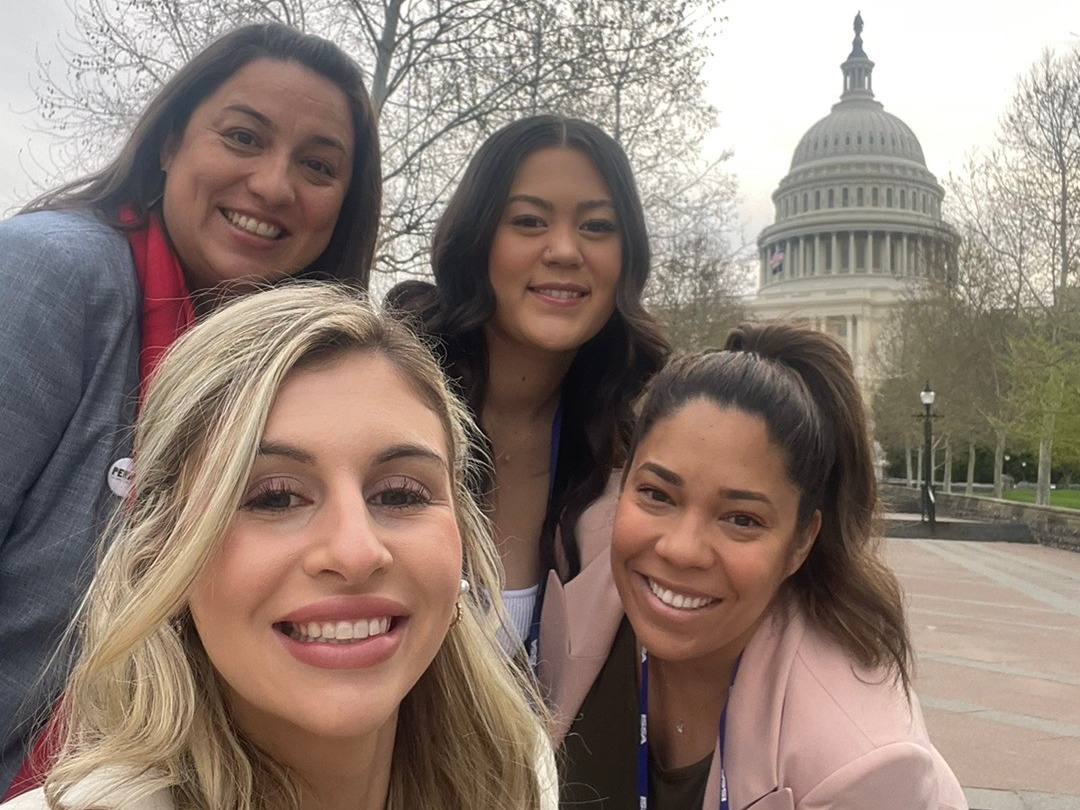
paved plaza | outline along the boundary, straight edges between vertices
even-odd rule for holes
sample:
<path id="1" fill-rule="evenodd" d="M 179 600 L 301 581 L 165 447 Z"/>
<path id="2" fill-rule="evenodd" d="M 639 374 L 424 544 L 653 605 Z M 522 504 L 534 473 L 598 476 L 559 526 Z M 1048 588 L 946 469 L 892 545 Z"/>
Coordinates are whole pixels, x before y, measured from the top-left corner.
<path id="1" fill-rule="evenodd" d="M 973 809 L 983 810 L 1080 810 L 1080 553 L 1034 545 L 934 540 L 889 539 L 886 552 L 906 591 L 910 624 L 918 658 L 916 686 L 933 739 L 964 785 Z"/>

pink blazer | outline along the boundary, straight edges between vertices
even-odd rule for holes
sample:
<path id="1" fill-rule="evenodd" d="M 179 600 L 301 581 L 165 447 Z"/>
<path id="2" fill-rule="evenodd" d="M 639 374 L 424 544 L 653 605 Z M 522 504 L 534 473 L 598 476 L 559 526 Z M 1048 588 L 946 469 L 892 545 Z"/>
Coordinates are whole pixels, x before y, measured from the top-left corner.
<path id="1" fill-rule="evenodd" d="M 862 671 L 832 640 L 808 625 L 794 606 L 785 602 L 774 607 L 746 647 L 729 698 L 726 745 L 729 798 L 732 810 L 966 810 L 968 805 L 956 777 L 929 740 L 917 698 L 912 693 L 911 702 L 879 672 Z M 608 552 L 618 484 L 615 475 L 604 494 L 581 518 L 578 529 L 582 558 L 582 572 L 564 586 L 552 573 L 547 584 L 540 634 L 539 677 L 555 713 L 555 743 L 560 744 L 610 652 L 623 613 L 612 577 Z M 719 749 L 713 755 L 704 808 L 719 807 Z"/>

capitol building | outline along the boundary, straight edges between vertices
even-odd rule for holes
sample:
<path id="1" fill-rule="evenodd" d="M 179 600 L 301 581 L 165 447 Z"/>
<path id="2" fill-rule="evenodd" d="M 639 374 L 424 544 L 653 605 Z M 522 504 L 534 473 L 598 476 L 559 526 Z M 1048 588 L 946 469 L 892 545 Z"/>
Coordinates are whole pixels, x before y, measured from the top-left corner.
<path id="1" fill-rule="evenodd" d="M 863 49 L 861 16 L 855 16 L 853 48 L 842 66 L 843 92 L 831 112 L 808 129 L 795 148 L 790 169 L 773 194 L 776 221 L 762 231 L 757 240 L 759 263 L 757 296 L 748 302 L 756 319 L 784 319 L 808 323 L 839 338 L 849 350 L 863 384 L 874 381 L 873 347 L 894 304 L 918 291 L 924 279 L 946 277 L 955 273 L 957 232 L 941 218 L 944 191 L 926 165 L 920 143 L 910 127 L 875 100 L 872 84 L 873 63 Z"/>

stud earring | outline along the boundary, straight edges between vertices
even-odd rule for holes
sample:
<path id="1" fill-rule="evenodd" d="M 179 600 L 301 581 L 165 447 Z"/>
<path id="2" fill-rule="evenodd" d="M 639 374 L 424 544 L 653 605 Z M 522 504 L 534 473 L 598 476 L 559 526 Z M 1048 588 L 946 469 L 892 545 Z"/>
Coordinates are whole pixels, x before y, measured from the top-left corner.
<path id="1" fill-rule="evenodd" d="M 471 586 L 468 580 L 463 577 L 460 582 L 459 590 L 459 594 L 464 596 L 468 594 L 471 590 Z"/>

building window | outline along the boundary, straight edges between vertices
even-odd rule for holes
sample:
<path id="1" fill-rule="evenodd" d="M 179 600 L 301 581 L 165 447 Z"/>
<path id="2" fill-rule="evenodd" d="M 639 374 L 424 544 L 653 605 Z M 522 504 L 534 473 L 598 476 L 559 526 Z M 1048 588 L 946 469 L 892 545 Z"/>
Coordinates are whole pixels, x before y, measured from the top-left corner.
<path id="1" fill-rule="evenodd" d="M 821 206 L 821 194 L 820 190 L 816 190 L 814 198 L 814 210 L 819 210 Z"/>
<path id="2" fill-rule="evenodd" d="M 878 187 L 873 187 L 871 190 L 871 202 L 872 206 L 877 207 L 879 206 L 879 191 Z"/>
<path id="3" fill-rule="evenodd" d="M 809 200 L 808 193 L 804 192 L 802 199 L 802 210 L 805 214 L 805 212 L 809 211 Z"/>
<path id="4" fill-rule="evenodd" d="M 827 207 L 831 209 L 835 207 L 835 197 L 833 189 L 829 189 L 827 193 Z"/>
<path id="5" fill-rule="evenodd" d="M 856 205 L 860 207 L 864 206 L 864 191 L 863 187 L 858 187 L 856 191 Z"/>
<path id="6" fill-rule="evenodd" d="M 893 190 L 891 187 L 886 189 L 886 205 L 889 209 L 893 207 Z"/>
<path id="7" fill-rule="evenodd" d="M 899 193 L 899 206 L 902 210 L 906 208 L 906 189 L 901 189 Z"/>
<path id="8" fill-rule="evenodd" d="M 848 207 L 849 203 L 849 190 L 846 186 L 842 190 L 842 199 L 841 203 L 843 207 Z"/>

